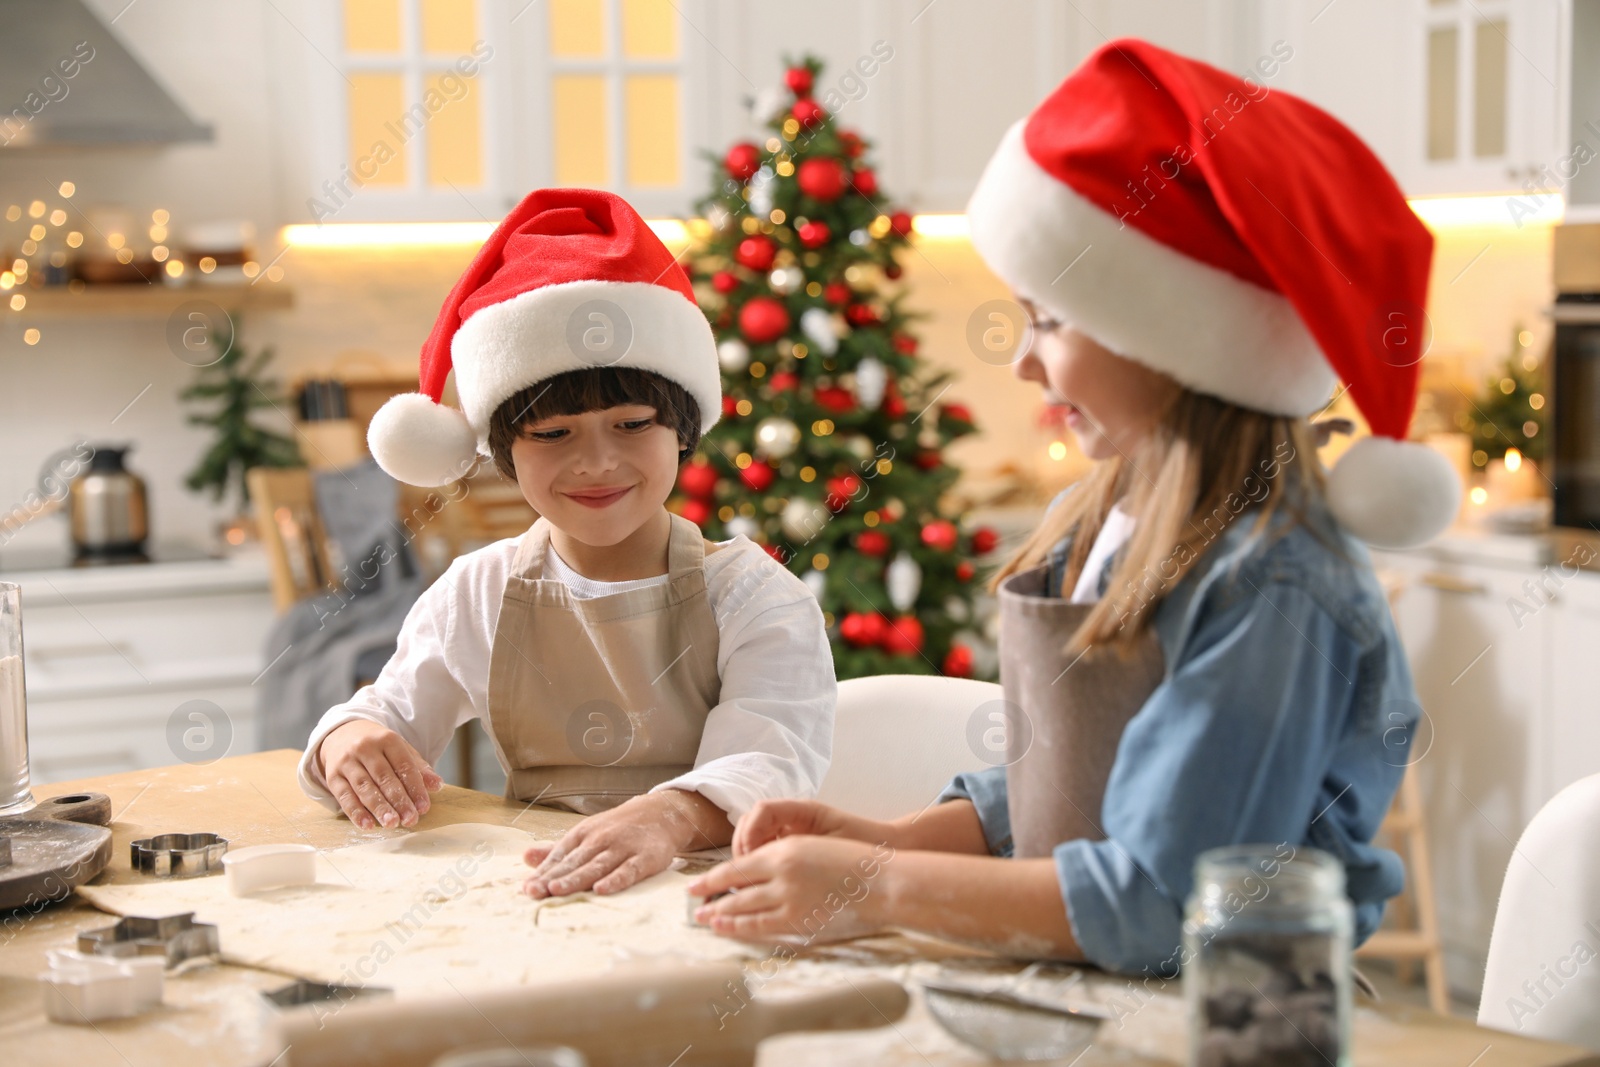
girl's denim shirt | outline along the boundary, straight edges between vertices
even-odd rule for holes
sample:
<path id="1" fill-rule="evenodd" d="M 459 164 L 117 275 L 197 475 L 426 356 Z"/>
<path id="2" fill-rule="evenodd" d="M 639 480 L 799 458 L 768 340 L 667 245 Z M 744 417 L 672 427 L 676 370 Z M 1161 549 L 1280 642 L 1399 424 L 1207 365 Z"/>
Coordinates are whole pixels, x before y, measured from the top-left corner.
<path id="1" fill-rule="evenodd" d="M 1338 528 L 1319 499 L 1307 505 L 1305 525 L 1281 507 L 1261 534 L 1252 508 L 1218 531 L 1200 558 L 1157 607 L 1152 621 L 1165 657 L 1165 678 L 1124 729 L 1100 811 L 1105 839 L 1063 841 L 1052 852 L 1069 922 L 1087 959 L 1109 970 L 1173 977 L 1181 967 L 1181 916 L 1198 854 L 1212 847 L 1253 842 L 1286 851 L 1314 846 L 1344 863 L 1359 944 L 1380 924 L 1385 901 L 1401 890 L 1405 871 L 1397 854 L 1371 844 L 1409 760 L 1421 711 L 1403 649 L 1365 546 Z M 971 799 L 992 853 L 1008 857 L 1012 851 L 1004 766 L 956 776 L 938 800 Z M 1050 592 L 1060 596 L 1067 539 L 1052 549 Z M 1114 562 L 1101 575 L 1102 595 Z"/>

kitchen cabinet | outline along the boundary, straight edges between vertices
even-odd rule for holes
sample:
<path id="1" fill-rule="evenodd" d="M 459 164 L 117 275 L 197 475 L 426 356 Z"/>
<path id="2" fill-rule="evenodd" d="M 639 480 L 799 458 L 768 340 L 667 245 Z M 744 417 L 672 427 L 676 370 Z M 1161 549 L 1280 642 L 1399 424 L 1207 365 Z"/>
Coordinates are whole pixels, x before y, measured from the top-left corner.
<path id="1" fill-rule="evenodd" d="M 218 758 L 256 751 L 256 681 L 263 671 L 262 650 L 274 616 L 264 557 L 253 555 L 217 560 L 10 573 L 4 577 L 22 585 L 26 686 L 32 778 L 38 783 Z"/>
<path id="2" fill-rule="evenodd" d="M 1471 539 L 1446 536 L 1434 545 L 1407 552 L 1374 552 L 1375 564 L 1406 576 L 1395 614 L 1426 720 L 1415 741 L 1436 876 L 1440 922 L 1452 987 L 1467 991 L 1478 990 L 1499 892 L 1517 840 L 1536 812 L 1567 784 L 1600 771 L 1600 723 L 1595 714 L 1595 693 L 1600 690 L 1600 667 L 1592 651 L 1600 645 L 1600 573 L 1560 569 L 1539 538 Z M 1511 548 L 1510 558 L 1483 558 L 1498 545 Z"/>

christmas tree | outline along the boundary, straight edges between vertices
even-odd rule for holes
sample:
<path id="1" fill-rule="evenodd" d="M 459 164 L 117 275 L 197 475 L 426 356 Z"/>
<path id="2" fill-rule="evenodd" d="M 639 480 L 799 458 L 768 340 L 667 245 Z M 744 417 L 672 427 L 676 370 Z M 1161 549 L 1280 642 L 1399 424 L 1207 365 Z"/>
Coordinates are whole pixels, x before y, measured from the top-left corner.
<path id="1" fill-rule="evenodd" d="M 1519 327 L 1514 329 L 1511 351 L 1502 367 L 1487 380 L 1481 395 L 1459 417 L 1461 428 L 1473 436 L 1473 463 L 1481 469 L 1492 459 L 1503 457 L 1508 448 L 1516 448 L 1526 459 L 1541 460 L 1545 454 L 1546 393 L 1537 354 L 1530 348 L 1532 336 Z"/>
<path id="2" fill-rule="evenodd" d="M 913 219 L 903 210 L 886 210 L 864 138 L 840 126 L 811 95 L 823 65 L 810 56 L 786 71 L 787 90 L 761 119 L 771 133 L 763 143 L 736 143 L 720 160 L 712 156 L 715 188 L 696 206 L 709 223 L 709 238 L 691 255 L 691 275 L 719 342 L 724 394 L 722 420 L 707 438 L 702 454 L 683 468 L 673 506 L 719 540 L 743 533 L 804 579 L 823 607 L 840 679 L 886 673 L 985 674 L 974 665 L 993 658 L 972 614 L 978 558 L 994 551 L 998 536 L 987 527 L 964 532 L 940 504 L 959 474 L 942 456 L 950 441 L 976 431 L 969 410 L 947 398 L 950 374 L 930 372 L 920 361 L 895 257 L 909 246 Z"/>

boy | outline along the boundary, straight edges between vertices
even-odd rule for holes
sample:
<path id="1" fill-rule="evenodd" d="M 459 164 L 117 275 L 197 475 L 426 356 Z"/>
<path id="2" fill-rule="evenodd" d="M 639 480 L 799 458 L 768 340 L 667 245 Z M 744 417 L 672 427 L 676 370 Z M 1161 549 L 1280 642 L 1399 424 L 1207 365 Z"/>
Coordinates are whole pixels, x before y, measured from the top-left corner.
<path id="1" fill-rule="evenodd" d="M 707 543 L 693 523 L 664 509 L 680 466 L 721 413 L 716 344 L 682 269 L 633 209 L 618 197 L 596 190 L 556 189 L 532 192 L 498 227 L 450 295 L 421 354 L 420 392 L 390 399 L 368 429 L 372 454 L 389 474 L 415 485 L 444 485 L 486 451 L 541 516 L 527 533 L 460 557 L 412 607 L 392 658 L 376 681 L 326 713 L 309 740 L 298 774 L 304 791 L 365 829 L 415 824 L 442 781 L 432 768 L 458 724 L 482 716 L 507 775 L 507 799 L 563 807 L 589 816 L 559 842 L 530 848 L 527 892 L 537 897 L 581 891 L 616 892 L 666 868 L 677 852 L 728 844 L 737 818 L 763 798 L 814 796 L 830 759 L 836 685 L 821 609 L 805 585 L 747 538 Z M 452 366 L 462 411 L 438 403 Z"/>

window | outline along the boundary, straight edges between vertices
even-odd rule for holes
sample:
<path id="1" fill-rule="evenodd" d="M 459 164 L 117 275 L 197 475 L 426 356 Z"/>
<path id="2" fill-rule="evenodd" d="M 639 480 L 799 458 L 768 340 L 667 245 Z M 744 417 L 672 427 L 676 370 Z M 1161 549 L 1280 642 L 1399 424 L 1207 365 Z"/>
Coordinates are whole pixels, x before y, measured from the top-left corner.
<path id="1" fill-rule="evenodd" d="M 1472 160 L 1502 159 L 1507 153 L 1509 21 L 1504 0 L 1429 0 L 1427 11 L 1426 84 L 1426 159 L 1431 162 L 1458 161 L 1469 153 Z"/>
<path id="2" fill-rule="evenodd" d="M 683 184 L 683 157 L 680 18 L 672 0 L 547 0 L 550 92 L 551 179 L 557 184 L 605 186 L 626 195 L 645 190 L 673 189 Z"/>
<path id="3" fill-rule="evenodd" d="M 417 192 L 483 187 L 487 181 L 484 85 L 478 75 L 483 62 L 491 53 L 479 32 L 479 0 L 343 0 L 341 55 L 345 89 L 345 158 L 363 188 Z"/>

